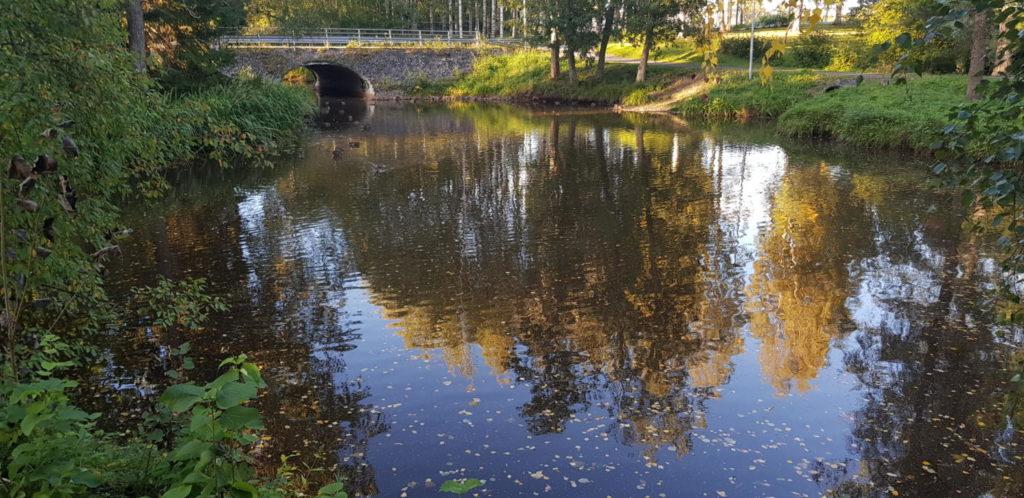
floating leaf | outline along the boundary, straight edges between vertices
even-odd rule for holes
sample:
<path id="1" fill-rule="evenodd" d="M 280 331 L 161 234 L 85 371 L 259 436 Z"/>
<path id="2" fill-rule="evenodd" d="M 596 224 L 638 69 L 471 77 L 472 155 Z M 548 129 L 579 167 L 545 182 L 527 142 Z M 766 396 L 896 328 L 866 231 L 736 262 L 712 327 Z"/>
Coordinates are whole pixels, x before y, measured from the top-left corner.
<path id="1" fill-rule="evenodd" d="M 439 491 L 462 495 L 484 484 L 484 482 L 478 479 L 463 479 L 461 480 L 449 480 L 443 483 Z"/>

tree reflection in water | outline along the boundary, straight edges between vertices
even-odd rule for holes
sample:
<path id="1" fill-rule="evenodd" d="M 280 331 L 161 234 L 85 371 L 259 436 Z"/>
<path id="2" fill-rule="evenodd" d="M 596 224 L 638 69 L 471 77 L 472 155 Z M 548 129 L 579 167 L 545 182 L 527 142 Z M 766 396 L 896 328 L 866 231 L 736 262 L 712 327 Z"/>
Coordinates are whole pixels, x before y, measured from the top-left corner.
<path id="1" fill-rule="evenodd" d="M 595 437 L 578 457 L 629 470 L 644 482 L 660 480 L 703 493 L 728 488 L 755 495 L 755 485 L 820 493 L 830 489 L 868 496 L 895 490 L 902 496 L 932 496 L 949 490 L 1009 497 L 1021 491 L 1021 460 L 999 461 L 992 446 L 1000 427 L 1005 362 L 1013 341 L 995 340 L 991 310 L 981 305 L 996 276 L 989 258 L 961 234 L 956 209 L 914 169 L 893 167 L 890 160 L 779 145 L 758 130 L 702 131 L 659 118 L 455 105 L 369 109 L 373 127 L 350 126 L 318 134 L 302 159 L 272 172 L 243 172 L 188 179 L 160 216 L 139 216 L 134 262 L 118 269 L 123 285 L 149 282 L 153 274 L 206 276 L 235 306 L 209 328 L 219 338 L 195 337 L 204 376 L 226 352 L 247 352 L 262 364 L 273 382 L 261 405 L 268 419 L 267 462 L 295 452 L 294 462 L 341 472 L 359 494 L 397 494 L 405 483 L 432 476 L 403 469 L 447 462 L 476 476 L 502 478 L 491 485 L 496 497 L 534 490 L 527 476 L 540 464 L 492 452 L 503 467 L 495 470 L 453 449 L 426 443 L 443 434 L 420 434 L 418 427 L 452 428 L 463 416 L 440 409 L 458 392 L 427 380 L 422 359 L 439 352 L 447 370 L 487 389 L 476 401 L 497 413 L 507 406 L 519 422 L 481 431 L 486 445 L 521 446 L 581 436 L 577 427 L 594 424 Z M 800 420 L 811 411 L 818 425 L 794 428 L 805 438 L 827 435 L 820 458 L 804 443 L 779 443 L 768 416 Z M 138 347 L 121 345 L 113 355 L 120 378 L 158 377 L 160 369 L 141 360 Z M 590 473 L 588 478 L 613 495 L 636 494 L 635 481 Z M 853 422 L 827 407 L 801 404 L 818 390 L 836 398 Z M 403 350 L 391 350 L 376 317 L 385 320 Z M 383 443 L 392 436 L 420 452 L 414 457 Z M 390 406 L 400 385 L 384 378 L 404 381 L 403 407 Z M 744 456 L 741 464 L 725 460 L 752 450 L 776 460 Z M 639 449 L 639 454 L 613 454 L 612 444 Z M 154 337 L 150 344 L 178 343 L 185 338 Z M 744 433 L 751 448 L 729 447 Z M 777 397 L 762 404 L 760 384 Z M 355 143 L 337 159 L 337 143 Z"/>

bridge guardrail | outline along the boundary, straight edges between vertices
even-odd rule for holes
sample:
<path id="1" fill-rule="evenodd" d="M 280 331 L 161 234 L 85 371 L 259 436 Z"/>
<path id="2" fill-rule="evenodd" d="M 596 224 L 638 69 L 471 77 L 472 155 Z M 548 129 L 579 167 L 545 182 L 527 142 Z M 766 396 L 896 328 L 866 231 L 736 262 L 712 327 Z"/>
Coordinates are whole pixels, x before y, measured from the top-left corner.
<path id="1" fill-rule="evenodd" d="M 429 30 L 337 28 L 316 28 L 288 30 L 263 30 L 243 28 L 231 28 L 222 30 L 217 42 L 218 46 L 227 47 L 302 48 L 311 47 L 341 47 L 352 43 L 421 45 L 431 43 L 484 44 L 484 43 L 510 45 L 521 41 L 507 38 L 491 39 L 483 37 L 480 32 L 465 31 L 461 34 L 456 31 Z"/>

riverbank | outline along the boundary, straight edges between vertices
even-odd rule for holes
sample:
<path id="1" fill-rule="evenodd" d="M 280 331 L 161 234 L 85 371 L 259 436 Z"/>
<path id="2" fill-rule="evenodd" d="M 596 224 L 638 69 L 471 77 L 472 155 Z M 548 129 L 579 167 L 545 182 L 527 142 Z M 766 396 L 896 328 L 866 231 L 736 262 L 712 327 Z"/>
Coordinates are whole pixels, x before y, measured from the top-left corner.
<path id="1" fill-rule="evenodd" d="M 548 78 L 549 70 L 548 55 L 538 51 L 520 51 L 514 53 L 482 57 L 477 61 L 472 70 L 451 80 L 437 83 L 424 83 L 409 89 L 408 94 L 411 98 L 442 97 L 472 100 L 501 99 L 512 101 L 555 101 L 585 104 L 616 105 L 640 105 L 650 102 L 653 95 L 672 84 L 678 77 L 679 71 L 673 68 L 650 66 L 648 74 L 648 82 L 635 83 L 635 66 L 609 63 L 602 78 L 597 78 L 596 67 L 584 65 L 579 68 L 579 83 L 574 85 L 568 81 L 566 63 L 562 65 L 562 78 L 553 81 Z"/>
<path id="2" fill-rule="evenodd" d="M 778 72 L 769 84 L 747 79 L 745 72 L 727 71 L 718 83 L 706 82 L 686 66 L 651 65 L 647 82 L 639 85 L 634 80 L 636 66 L 631 64 L 609 64 L 603 78 L 599 79 L 593 67 L 581 67 L 579 84 L 573 86 L 564 78 L 553 81 L 548 78 L 548 59 L 542 52 L 525 52 L 481 58 L 470 72 L 444 83 L 419 86 L 409 91 L 409 98 L 520 101 L 538 101 L 608 106 L 634 112 L 670 112 L 691 118 L 719 121 L 773 120 L 778 122 L 780 133 L 793 137 L 830 139 L 854 145 L 925 151 L 939 136 L 951 109 L 964 101 L 966 79 L 962 75 L 909 77 L 906 85 L 890 85 L 887 77 L 869 77 L 860 84 L 856 83 L 856 75 L 807 70 Z"/>
<path id="3" fill-rule="evenodd" d="M 860 146 L 879 147 L 924 151 L 938 139 L 952 109 L 965 101 L 966 79 L 960 76 L 929 76 L 908 78 L 906 85 L 892 85 L 883 79 L 863 81 L 859 86 L 852 80 L 808 71 L 789 74 L 778 74 L 769 85 L 747 79 L 745 75 L 729 74 L 719 83 L 708 87 L 705 91 L 677 103 L 672 111 L 688 117 L 698 117 L 711 120 L 744 121 L 755 119 L 776 120 L 780 134 L 798 138 L 825 138 Z M 830 91 L 825 91 L 838 83 L 845 85 Z"/>

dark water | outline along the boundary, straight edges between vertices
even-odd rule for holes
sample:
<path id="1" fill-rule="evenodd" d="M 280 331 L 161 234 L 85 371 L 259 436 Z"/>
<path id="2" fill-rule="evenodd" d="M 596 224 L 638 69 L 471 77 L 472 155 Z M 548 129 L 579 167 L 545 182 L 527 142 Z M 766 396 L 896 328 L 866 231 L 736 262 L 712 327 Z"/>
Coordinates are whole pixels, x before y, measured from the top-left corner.
<path id="1" fill-rule="evenodd" d="M 112 373 L 129 383 L 161 382 L 160 346 L 191 340 L 201 376 L 213 377 L 220 358 L 245 351 L 263 367 L 271 385 L 260 400 L 269 430 L 259 454 L 266 463 L 292 453 L 291 464 L 346 476 L 350 491 L 385 496 L 437 496 L 440 483 L 459 476 L 488 479 L 481 496 L 881 496 L 1024 496 L 1022 433 L 1007 428 L 1004 399 L 1009 369 L 1024 333 L 995 324 L 990 300 L 998 280 L 997 264 L 961 226 L 961 209 L 927 184 L 926 167 L 896 156 L 779 143 L 770 130 L 691 127 L 670 119 L 503 107 L 410 105 L 360 110 L 365 126 L 335 112 L 300 156 L 271 171 L 182 177 L 174 195 L 158 207 L 130 216 L 137 234 L 114 275 L 118 289 L 153 283 L 158 275 L 205 278 L 233 306 L 198 334 L 146 332 L 114 349 Z"/>

